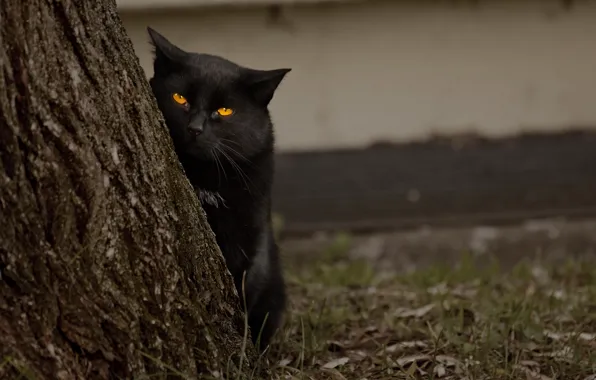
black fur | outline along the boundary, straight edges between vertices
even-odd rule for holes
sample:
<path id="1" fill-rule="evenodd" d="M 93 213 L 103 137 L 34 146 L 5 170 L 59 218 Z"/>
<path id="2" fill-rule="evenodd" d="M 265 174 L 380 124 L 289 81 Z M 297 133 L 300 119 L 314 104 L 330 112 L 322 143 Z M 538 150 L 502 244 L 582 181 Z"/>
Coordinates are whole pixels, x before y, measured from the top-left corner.
<path id="1" fill-rule="evenodd" d="M 248 314 L 248 320 L 254 343 L 261 331 L 260 345 L 265 348 L 281 321 L 286 302 L 284 279 L 280 267 L 278 249 L 273 236 L 271 220 L 271 191 L 274 167 L 274 137 L 272 124 L 267 107 L 281 81 L 290 69 L 266 70 L 255 70 L 242 67 L 218 56 L 186 52 L 175 46 L 153 29 L 147 28 L 155 48 L 154 75 L 150 83 L 173 140 L 176 151 L 188 177 L 199 197 L 240 296 L 245 295 Z M 174 92 L 187 98 L 188 105 L 182 106 L 172 99 Z M 217 114 L 216 110 L 222 107 L 233 109 L 235 113 L 224 117 Z M 245 271 L 244 292 L 242 286 Z"/>

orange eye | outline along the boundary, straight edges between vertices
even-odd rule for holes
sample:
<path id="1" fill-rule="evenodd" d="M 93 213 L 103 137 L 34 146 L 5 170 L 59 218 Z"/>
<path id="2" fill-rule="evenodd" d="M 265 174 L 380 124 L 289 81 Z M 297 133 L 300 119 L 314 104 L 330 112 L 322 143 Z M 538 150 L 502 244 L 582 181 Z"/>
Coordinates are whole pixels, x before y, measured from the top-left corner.
<path id="1" fill-rule="evenodd" d="M 173 96 L 174 101 L 179 104 L 182 105 L 183 105 L 187 104 L 187 101 L 185 97 L 177 93 L 174 93 Z"/>
<path id="2" fill-rule="evenodd" d="M 219 108 L 217 111 L 217 113 L 221 116 L 229 116 L 233 114 L 233 109 L 227 108 Z"/>

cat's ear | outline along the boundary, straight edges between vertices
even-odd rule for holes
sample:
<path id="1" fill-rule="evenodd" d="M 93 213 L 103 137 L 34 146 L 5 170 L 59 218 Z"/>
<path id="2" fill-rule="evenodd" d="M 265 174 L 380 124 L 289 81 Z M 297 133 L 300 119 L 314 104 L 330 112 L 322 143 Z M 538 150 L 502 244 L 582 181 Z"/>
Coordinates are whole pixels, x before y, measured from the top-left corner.
<path id="1" fill-rule="evenodd" d="M 260 105 L 266 107 L 272 99 L 277 88 L 287 73 L 292 70 L 288 68 L 282 68 L 284 69 L 266 70 L 254 70 L 250 69 L 246 71 L 244 76 L 246 85 L 248 86 L 250 92 Z"/>
<path id="2" fill-rule="evenodd" d="M 173 64 L 181 62 L 187 57 L 188 53 L 179 48 L 166 39 L 165 37 L 150 27 L 147 27 L 147 30 L 150 37 L 153 45 L 155 49 L 155 63 L 154 63 L 156 67 L 162 63 L 167 64 Z"/>

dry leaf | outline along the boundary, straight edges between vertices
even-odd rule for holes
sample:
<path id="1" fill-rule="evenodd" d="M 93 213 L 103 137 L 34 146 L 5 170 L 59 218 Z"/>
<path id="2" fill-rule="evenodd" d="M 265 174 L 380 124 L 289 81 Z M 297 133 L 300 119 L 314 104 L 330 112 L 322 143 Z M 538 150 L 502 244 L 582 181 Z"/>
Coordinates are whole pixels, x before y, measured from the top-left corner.
<path id="1" fill-rule="evenodd" d="M 342 365 L 344 365 L 349 362 L 350 359 L 347 357 L 343 357 L 331 361 L 323 365 L 322 368 L 328 369 L 332 369 Z"/>
<path id="2" fill-rule="evenodd" d="M 541 357 L 561 358 L 568 359 L 573 359 L 573 350 L 569 347 L 565 347 L 562 349 L 557 351 L 542 353 L 535 353 L 534 356 Z"/>
<path id="3" fill-rule="evenodd" d="M 407 356 L 397 359 L 397 362 L 398 366 L 402 367 L 406 365 L 421 361 L 429 361 L 432 359 L 431 356 L 427 355 L 409 355 L 411 356 Z"/>
<path id="4" fill-rule="evenodd" d="M 476 296 L 479 290 L 475 289 L 467 288 L 462 285 L 459 285 L 451 291 L 451 294 L 464 298 L 472 298 Z"/>
<path id="5" fill-rule="evenodd" d="M 580 340 L 589 341 L 596 340 L 596 334 L 586 333 L 583 332 L 578 334 L 574 332 L 568 333 L 559 333 L 547 330 L 545 330 L 544 335 L 549 338 L 555 340 L 566 340 L 571 339 L 575 337 Z"/>
<path id="6" fill-rule="evenodd" d="M 434 295 L 442 295 L 447 293 L 448 291 L 447 285 L 445 282 L 441 282 L 441 283 L 427 289 L 427 292 Z"/>
<path id="7" fill-rule="evenodd" d="M 407 341 L 405 342 L 400 342 L 387 347 L 385 349 L 386 352 L 391 353 L 396 352 L 396 351 L 408 348 L 426 348 L 427 346 L 426 342 L 420 341 Z"/>
<path id="8" fill-rule="evenodd" d="M 520 365 L 527 367 L 538 367 L 541 365 L 537 362 L 532 360 L 521 360 L 520 363 Z"/>
<path id="9" fill-rule="evenodd" d="M 553 380 L 553 379 L 545 375 L 543 375 L 526 367 L 525 367 L 518 365 L 515 367 L 521 371 L 521 372 L 525 373 L 526 377 L 527 380 Z"/>
<path id="10" fill-rule="evenodd" d="M 452 357 L 444 355 L 437 355 L 435 360 L 442 364 L 449 367 L 458 367 L 462 366 L 462 363 L 458 360 Z"/>
<path id="11" fill-rule="evenodd" d="M 364 359 L 369 357 L 369 353 L 368 355 L 365 351 L 358 350 L 356 351 L 351 351 L 346 354 L 350 355 L 350 360 L 354 362 L 355 361 L 360 361 Z"/>
<path id="12" fill-rule="evenodd" d="M 579 339 L 587 341 L 591 341 L 596 340 L 596 334 L 586 333 L 580 333 L 578 336 Z"/>
<path id="13" fill-rule="evenodd" d="M 363 331 L 366 333 L 373 333 L 378 331 L 378 327 L 376 326 L 370 326 L 366 327 Z"/>
<path id="14" fill-rule="evenodd" d="M 543 375 L 534 371 L 527 369 L 527 371 L 525 371 L 527 380 L 553 380 L 552 378 L 545 375 Z"/>
<path id="15" fill-rule="evenodd" d="M 446 375 L 446 371 L 445 367 L 441 364 L 435 366 L 433 370 L 436 376 L 440 378 L 445 376 Z"/>
<path id="16" fill-rule="evenodd" d="M 400 308 L 396 310 L 395 314 L 394 315 L 399 318 L 402 318 L 415 317 L 419 318 L 429 313 L 435 306 L 435 304 L 428 304 L 428 305 L 415 309 Z"/>

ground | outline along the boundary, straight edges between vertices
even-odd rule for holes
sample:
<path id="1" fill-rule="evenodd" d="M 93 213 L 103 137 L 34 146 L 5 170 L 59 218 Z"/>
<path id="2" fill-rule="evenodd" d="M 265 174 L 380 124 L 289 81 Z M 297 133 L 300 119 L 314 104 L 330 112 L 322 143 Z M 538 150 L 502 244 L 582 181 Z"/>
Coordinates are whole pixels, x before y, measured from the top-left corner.
<path id="1" fill-rule="evenodd" d="M 579 380 L 596 380 L 596 261 L 589 257 L 580 257 L 577 250 L 561 261 L 538 259 L 518 247 L 508 246 L 519 259 L 517 264 L 502 264 L 485 252 L 480 256 L 464 249 L 457 261 L 447 263 L 438 260 L 433 264 L 426 257 L 424 267 L 399 271 L 380 258 L 382 264 L 358 252 L 363 246 L 355 241 L 370 241 L 371 237 L 357 238 L 344 234 L 338 234 L 311 245 L 311 255 L 285 251 L 285 269 L 287 273 L 290 303 L 286 321 L 267 352 L 259 359 L 257 368 L 271 368 L 271 373 L 265 379 L 310 380 L 466 379 Z M 264 379 L 232 360 L 228 360 L 228 371 L 222 377 L 232 380 Z M 164 372 L 150 377 L 160 379 L 175 374 L 185 377 L 173 368 L 164 365 Z M 404 263 L 396 256 L 395 263 Z"/>
<path id="2" fill-rule="evenodd" d="M 584 380 L 596 378 L 596 265 L 589 260 L 572 259 L 556 265 L 529 259 L 504 269 L 496 262 L 485 258 L 484 265 L 478 266 L 470 255 L 463 253 L 458 265 L 431 266 L 408 273 L 377 272 L 368 260 L 349 258 L 345 253 L 348 244 L 345 236 L 340 236 L 325 249 L 306 260 L 286 257 L 291 306 L 285 326 L 278 335 L 263 365 L 272 365 L 274 379 L 471 379 L 577 379 Z"/>

